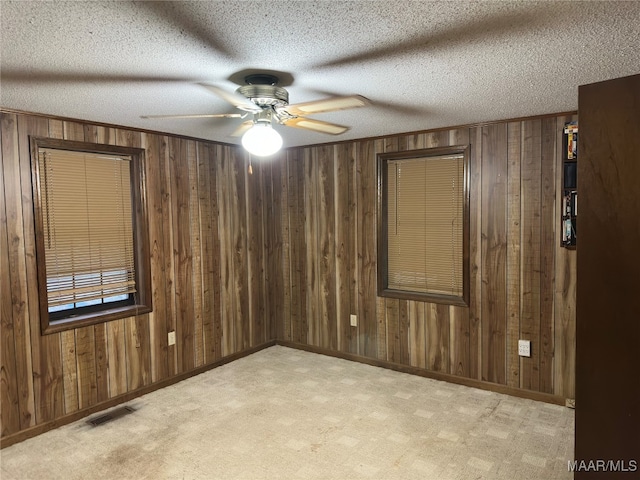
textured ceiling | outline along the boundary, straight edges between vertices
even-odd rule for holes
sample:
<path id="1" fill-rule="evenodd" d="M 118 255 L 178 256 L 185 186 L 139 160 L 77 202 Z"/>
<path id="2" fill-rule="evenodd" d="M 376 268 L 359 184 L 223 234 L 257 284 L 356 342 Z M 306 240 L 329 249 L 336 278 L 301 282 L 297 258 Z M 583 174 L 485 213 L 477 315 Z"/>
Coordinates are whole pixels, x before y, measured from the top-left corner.
<path id="1" fill-rule="evenodd" d="M 292 104 L 335 95 L 360 94 L 373 101 L 370 107 L 315 115 L 316 119 L 352 126 L 351 130 L 337 137 L 279 126 L 286 146 L 306 145 L 578 109 L 578 85 L 640 73 L 640 2 L 540 2 L 314 1 L 60 2 L 0 1 L 1 34 L 0 67 L 0 105 L 6 108 L 122 125 L 232 143 L 240 140 L 229 136 L 242 119 L 149 120 L 140 116 L 164 114 L 230 113 L 235 109 L 197 83 L 206 82 L 233 91 L 240 73 L 249 70 L 283 71 Z"/>

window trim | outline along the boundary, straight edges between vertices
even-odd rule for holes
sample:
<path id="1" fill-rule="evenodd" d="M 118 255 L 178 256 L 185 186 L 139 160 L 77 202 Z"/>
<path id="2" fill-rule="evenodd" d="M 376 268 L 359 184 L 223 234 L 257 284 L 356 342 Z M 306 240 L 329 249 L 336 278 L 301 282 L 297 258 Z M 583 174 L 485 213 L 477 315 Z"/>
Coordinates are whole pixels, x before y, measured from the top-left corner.
<path id="1" fill-rule="evenodd" d="M 377 158 L 377 179 L 378 183 L 377 202 L 377 253 L 378 261 L 377 276 L 378 296 L 385 297 L 461 306 L 469 306 L 470 290 L 469 268 L 470 250 L 469 236 L 470 226 L 469 158 L 470 145 L 457 145 L 453 146 L 430 148 L 416 150 L 386 153 L 378 153 Z M 392 289 L 388 288 L 388 231 L 387 190 L 385 186 L 388 176 L 388 161 L 393 160 L 402 160 L 423 158 L 463 154 L 463 248 L 462 270 L 463 280 L 463 296 L 448 295 L 433 293 L 426 293 Z"/>
<path id="2" fill-rule="evenodd" d="M 43 335 L 152 312 L 152 297 L 147 205 L 146 199 L 145 154 L 144 149 L 103 144 L 97 144 L 40 137 L 31 137 L 31 167 L 34 204 L 34 219 L 39 307 L 41 330 Z M 39 163 L 39 150 L 45 148 L 108 155 L 130 156 L 132 224 L 134 237 L 134 254 L 136 290 L 133 304 L 103 309 L 97 312 L 89 312 L 68 318 L 56 320 L 50 319 L 48 308 L 47 281 L 45 254 L 45 239 Z"/>

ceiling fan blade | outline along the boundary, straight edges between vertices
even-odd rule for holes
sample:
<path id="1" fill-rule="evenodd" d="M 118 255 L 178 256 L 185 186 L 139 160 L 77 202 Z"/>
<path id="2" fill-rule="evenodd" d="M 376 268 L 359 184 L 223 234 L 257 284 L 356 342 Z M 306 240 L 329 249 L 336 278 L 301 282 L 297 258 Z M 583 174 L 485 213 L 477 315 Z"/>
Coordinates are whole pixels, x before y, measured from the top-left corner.
<path id="1" fill-rule="evenodd" d="M 262 109 L 247 98 L 235 92 L 229 92 L 216 86 L 200 83 L 200 85 L 204 87 L 216 95 L 238 108 L 242 110 L 254 113 L 260 112 Z"/>
<path id="2" fill-rule="evenodd" d="M 282 120 L 282 124 L 291 127 L 299 128 L 313 131 L 335 135 L 339 135 L 349 130 L 349 127 L 339 125 L 318 120 L 301 117 Z"/>
<path id="3" fill-rule="evenodd" d="M 293 116 L 301 116 L 341 110 L 366 106 L 370 103 L 368 99 L 359 95 L 353 95 L 351 96 L 338 96 L 320 100 L 302 103 L 288 105 L 281 109 Z"/>
<path id="4" fill-rule="evenodd" d="M 244 115 L 232 113 L 234 114 L 197 114 L 175 115 L 149 115 L 141 116 L 141 118 L 148 119 L 178 119 L 201 118 L 240 118 Z"/>
<path id="5" fill-rule="evenodd" d="M 252 120 L 249 120 L 244 122 L 237 128 L 232 132 L 230 136 L 235 137 L 239 137 L 241 136 L 255 124 Z"/>
<path id="6" fill-rule="evenodd" d="M 227 58 L 233 58 L 234 56 L 229 47 L 229 42 L 226 42 L 216 34 L 217 29 L 210 27 L 202 22 L 202 15 L 197 10 L 199 2 L 179 2 L 157 1 L 143 1 L 135 3 L 138 8 L 143 8 L 180 32 L 191 36 L 206 46 L 212 48 Z"/>
<path id="7" fill-rule="evenodd" d="M 441 31 L 431 32 L 421 35 L 414 35 L 403 41 L 364 51 L 318 64 L 313 68 L 326 68 L 357 64 L 372 61 L 378 61 L 411 53 L 420 52 L 432 52 L 444 50 L 450 50 L 470 42 L 481 42 L 504 37 L 510 34 L 519 34 L 525 29 L 529 30 L 541 21 L 537 14 L 534 7 L 527 10 L 497 14 L 479 21 L 475 16 L 451 28 L 447 28 Z"/>
<path id="8" fill-rule="evenodd" d="M 379 101 L 381 100 L 370 99 L 366 99 L 369 101 L 369 105 L 398 113 L 405 115 L 416 115 L 429 113 L 425 109 L 410 105 Z M 328 91 L 316 89 L 312 89 L 313 92 L 323 96 L 329 97 L 333 94 Z"/>
<path id="9" fill-rule="evenodd" d="M 192 83 L 193 79 L 182 77 L 173 77 L 167 76 L 163 77 L 148 75 L 115 75 L 108 73 L 90 73 L 78 71 L 64 72 L 60 72 L 40 70 L 34 71 L 27 69 L 23 69 L 3 68 L 0 72 L 0 79 L 4 82 L 19 82 L 39 84 L 72 83 L 90 83 L 101 84 L 124 83 Z"/>

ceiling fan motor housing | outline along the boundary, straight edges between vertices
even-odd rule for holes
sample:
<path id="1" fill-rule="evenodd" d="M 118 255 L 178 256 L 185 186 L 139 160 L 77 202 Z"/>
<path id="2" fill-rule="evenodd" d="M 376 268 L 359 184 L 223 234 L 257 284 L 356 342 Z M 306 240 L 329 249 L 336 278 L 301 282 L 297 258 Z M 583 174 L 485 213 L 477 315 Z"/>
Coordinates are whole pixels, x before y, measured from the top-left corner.
<path id="1" fill-rule="evenodd" d="M 262 107 L 277 107 L 287 105 L 289 99 L 287 90 L 283 88 L 272 85 L 258 85 L 246 85 L 238 88 L 236 91 L 240 94 L 249 99 L 254 103 Z"/>

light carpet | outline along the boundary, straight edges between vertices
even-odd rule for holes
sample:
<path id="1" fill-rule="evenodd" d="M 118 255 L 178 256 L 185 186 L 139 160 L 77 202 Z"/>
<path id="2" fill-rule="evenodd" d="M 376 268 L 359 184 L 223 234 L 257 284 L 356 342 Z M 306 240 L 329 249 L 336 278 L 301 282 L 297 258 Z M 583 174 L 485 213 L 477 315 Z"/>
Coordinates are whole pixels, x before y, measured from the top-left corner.
<path id="1" fill-rule="evenodd" d="M 566 464 L 573 458 L 574 413 L 571 409 L 415 376 L 317 354 L 275 346 L 126 403 L 137 411 L 97 427 L 89 426 L 85 419 L 59 428 L 0 451 L 2 479 L 382 479 L 456 480 L 502 479 L 537 480 L 572 479 Z"/>

